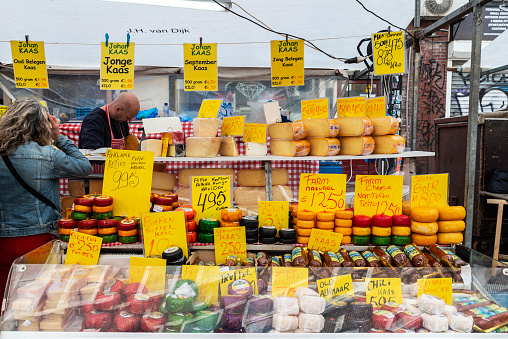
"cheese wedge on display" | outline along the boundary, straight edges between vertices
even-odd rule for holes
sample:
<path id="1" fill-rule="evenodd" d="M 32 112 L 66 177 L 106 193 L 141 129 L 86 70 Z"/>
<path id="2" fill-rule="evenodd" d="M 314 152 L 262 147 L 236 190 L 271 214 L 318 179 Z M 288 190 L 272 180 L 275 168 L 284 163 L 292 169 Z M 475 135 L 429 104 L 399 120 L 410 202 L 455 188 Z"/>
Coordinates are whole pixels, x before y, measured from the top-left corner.
<path id="1" fill-rule="evenodd" d="M 272 155 L 281 156 L 294 157 L 298 157 L 307 156 L 310 151 L 310 143 L 305 140 L 270 140 L 270 151 Z"/>
<path id="2" fill-rule="evenodd" d="M 261 169 L 245 169 L 238 171 L 238 183 L 240 186 L 257 187 L 265 187 L 265 171 Z M 287 170 L 283 168 L 272 169 L 272 186 L 283 185 L 287 185 L 289 180 L 289 176 Z"/>
<path id="3" fill-rule="evenodd" d="M 221 137 L 187 137 L 186 140 L 186 157 L 201 157 L 205 158 L 216 157 L 219 151 L 221 142 Z"/>
<path id="4" fill-rule="evenodd" d="M 194 118 L 193 121 L 193 137 L 216 137 L 219 129 L 220 121 L 219 119 L 201 118 Z"/>
<path id="5" fill-rule="evenodd" d="M 373 132 L 373 127 L 372 120 L 366 117 L 342 117 L 334 119 L 339 123 L 339 132 L 338 137 L 350 136 L 364 136 L 369 135 Z"/>
<path id="6" fill-rule="evenodd" d="M 340 144 L 341 146 L 339 155 L 368 155 L 373 153 L 375 149 L 375 145 L 373 137 L 368 136 L 357 136 L 355 137 L 343 137 L 339 138 Z"/>
<path id="7" fill-rule="evenodd" d="M 332 156 L 337 155 L 340 151 L 340 143 L 338 139 L 334 138 L 310 138 L 306 139 L 310 144 L 310 156 Z"/>
<path id="8" fill-rule="evenodd" d="M 267 155 L 267 147 L 266 143 L 264 144 L 260 143 L 246 142 L 245 145 L 245 152 L 246 156 L 263 156 Z"/>
<path id="9" fill-rule="evenodd" d="M 235 171 L 230 168 L 187 168 L 181 170 L 178 174 L 178 179 L 179 183 L 183 186 L 190 186 L 190 178 L 193 176 L 218 176 L 227 175 L 231 176 L 231 180 L 233 183 L 236 179 Z"/>
<path id="10" fill-rule="evenodd" d="M 177 181 L 176 176 L 170 173 L 160 172 L 153 172 L 151 188 L 154 189 L 169 191 L 173 190 L 177 183 Z"/>
<path id="11" fill-rule="evenodd" d="M 257 205 L 259 201 L 266 201 L 266 191 L 265 187 L 238 187 L 233 191 L 234 200 L 237 205 Z M 293 195 L 291 188 L 287 186 L 273 186 L 272 191 L 273 201 L 292 201 Z"/>
<path id="12" fill-rule="evenodd" d="M 307 138 L 319 137 L 328 138 L 332 138 L 337 136 L 339 132 L 339 126 L 337 122 L 333 119 L 306 119 L 304 120 L 298 120 L 295 122 L 302 122 L 306 126 L 307 130 Z"/>
<path id="13" fill-rule="evenodd" d="M 239 155 L 236 143 L 234 137 L 221 137 L 221 142 L 220 146 L 219 153 L 222 156 L 227 156 L 236 157 Z"/>
<path id="14" fill-rule="evenodd" d="M 268 130 L 270 138 L 276 140 L 299 140 L 303 139 L 307 137 L 307 129 L 302 122 L 297 122 L 293 123 L 278 123 L 272 124 L 268 126 Z"/>
<path id="15" fill-rule="evenodd" d="M 146 139 L 148 140 L 143 140 L 141 143 L 141 151 L 149 151 L 154 152 L 154 157 L 161 157 L 162 149 L 162 142 L 161 140 L 153 139 Z"/>
<path id="16" fill-rule="evenodd" d="M 383 117 L 379 117 L 371 118 L 373 125 L 373 129 L 372 136 L 389 135 L 398 133 L 399 128 L 399 124 L 398 120 L 394 117 L 390 116 L 385 116 Z"/>
<path id="17" fill-rule="evenodd" d="M 405 141 L 403 137 L 399 135 L 384 135 L 382 136 L 375 136 L 373 137 L 375 144 L 374 154 L 388 154 L 403 153 L 405 146 Z"/>

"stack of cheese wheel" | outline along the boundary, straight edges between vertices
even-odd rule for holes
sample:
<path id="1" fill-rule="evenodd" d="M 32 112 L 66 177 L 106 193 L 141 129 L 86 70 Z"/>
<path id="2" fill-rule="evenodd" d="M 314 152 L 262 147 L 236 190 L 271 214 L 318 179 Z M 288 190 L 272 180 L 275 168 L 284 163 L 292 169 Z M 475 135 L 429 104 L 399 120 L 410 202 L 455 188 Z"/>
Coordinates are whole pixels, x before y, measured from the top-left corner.
<path id="1" fill-rule="evenodd" d="M 90 235 L 96 236 L 98 233 L 98 221 L 95 219 L 84 219 L 86 220 L 82 220 L 78 221 L 78 232 Z"/>
<path id="2" fill-rule="evenodd" d="M 193 137 L 187 137 L 185 141 L 186 145 L 186 157 L 216 157 L 219 151 L 221 143 L 221 137 L 216 137 L 220 124 L 220 120 L 218 119 L 197 118 L 193 120 Z"/>
<path id="3" fill-rule="evenodd" d="M 391 240 L 391 244 L 401 246 L 411 243 L 410 235 L 411 233 L 411 218 L 406 215 L 394 215 L 392 217 Z"/>
<path id="4" fill-rule="evenodd" d="M 463 220 L 465 218 L 466 214 L 465 208 L 461 206 L 447 206 L 438 208 L 439 212 L 438 228 L 437 239 L 438 244 L 445 244 L 443 245 L 463 243 L 463 234 L 461 233 L 465 228 L 465 224 Z"/>
<path id="5" fill-rule="evenodd" d="M 155 212 L 164 212 L 171 211 L 173 210 L 173 206 L 174 200 L 173 202 L 173 197 L 165 195 L 154 195 L 154 199 L 153 210 Z"/>
<path id="6" fill-rule="evenodd" d="M 405 215 L 410 216 L 411 214 L 410 215 L 411 210 L 411 206 L 410 201 L 403 201 L 402 206 L 402 214 Z"/>
<path id="7" fill-rule="evenodd" d="M 352 238 L 352 243 L 356 245 L 366 245 L 370 244 L 371 238 L 370 240 L 371 230 L 371 223 L 372 221 L 370 217 L 363 215 L 356 215 L 353 217 Z"/>
<path id="8" fill-rule="evenodd" d="M 135 219 L 131 218 L 128 218 L 118 221 L 117 225 L 118 231 L 118 242 L 125 244 L 129 244 L 134 243 L 139 241 L 138 223 Z"/>
<path id="9" fill-rule="evenodd" d="M 291 220 L 292 224 L 289 226 L 297 230 L 298 226 L 297 225 L 298 219 L 297 215 L 298 209 L 298 205 L 296 204 L 294 205 L 290 205 L 290 210 L 292 218 Z"/>
<path id="10" fill-rule="evenodd" d="M 199 226 L 198 241 L 202 243 L 214 243 L 214 228 L 219 227 L 219 222 L 217 219 L 211 218 L 201 218 L 199 221 Z"/>
<path id="11" fill-rule="evenodd" d="M 338 135 L 340 143 L 340 155 L 367 155 L 372 154 L 375 148 L 374 139 L 370 136 L 373 130 L 373 127 L 371 119 L 364 117 L 342 117 L 335 119 L 339 125 L 339 133 Z"/>
<path id="12" fill-rule="evenodd" d="M 102 242 L 105 243 L 110 243 L 117 242 L 118 240 L 118 236 L 117 232 L 118 232 L 117 226 L 118 220 L 113 218 L 114 219 L 108 219 L 98 220 L 97 224 L 98 226 L 98 236 L 102 238 Z"/>
<path id="13" fill-rule="evenodd" d="M 352 229 L 353 221 L 352 221 L 354 213 L 350 210 L 335 210 L 334 233 L 341 233 L 343 236 L 340 244 L 347 244 L 351 243 L 352 239 L 351 237 L 352 233 Z"/>
<path id="14" fill-rule="evenodd" d="M 316 215 L 316 228 L 326 231 L 334 231 L 334 226 L 335 213 L 333 212 L 323 211 L 321 212 L 317 212 Z"/>
<path id="15" fill-rule="evenodd" d="M 94 214 L 93 215 L 94 219 L 101 220 L 112 218 L 113 214 L 113 197 L 101 195 L 99 196 L 94 197 L 93 206 L 93 210 Z"/>
<path id="16" fill-rule="evenodd" d="M 175 211 L 180 211 L 184 212 L 185 218 L 185 222 L 187 234 L 187 237 L 188 243 L 195 243 L 197 240 L 196 223 L 194 219 L 196 214 L 195 210 L 191 207 L 187 205 L 175 208 Z"/>
<path id="17" fill-rule="evenodd" d="M 221 216 L 220 227 L 236 227 L 240 226 L 240 221 L 242 217 L 242 212 L 240 209 L 236 208 L 227 208 L 229 209 L 225 209 L 221 210 Z"/>
<path id="18" fill-rule="evenodd" d="M 297 122 L 302 122 L 307 129 L 307 140 L 310 145 L 310 151 L 309 155 L 314 156 L 334 156 L 338 154 L 340 150 L 340 142 L 336 137 L 339 132 L 339 124 L 333 119 L 307 119 L 303 120 L 297 120 Z"/>
<path id="19" fill-rule="evenodd" d="M 167 193 L 169 194 L 164 194 L 163 196 L 172 198 L 173 202 L 172 206 L 173 210 L 176 208 L 178 208 L 180 206 L 179 199 L 178 195 L 173 193 Z"/>
<path id="20" fill-rule="evenodd" d="M 310 151 L 310 143 L 304 139 L 307 137 L 307 129 L 302 122 L 295 122 L 293 123 L 290 122 L 286 123 L 279 123 L 268 125 L 268 132 L 271 139 L 270 142 L 270 151 L 272 155 L 294 157 L 307 156 Z"/>
<path id="21" fill-rule="evenodd" d="M 439 217 L 439 212 L 437 208 L 428 206 L 422 206 L 418 207 L 411 208 L 411 242 L 419 246 L 428 246 L 436 244 L 437 240 L 437 236 L 438 226 L 437 221 Z"/>
<path id="22" fill-rule="evenodd" d="M 311 232 L 311 231 L 315 226 L 315 220 L 316 216 L 314 212 L 310 211 L 302 210 L 297 210 L 297 222 L 295 227 L 297 235 L 297 242 L 303 244 L 308 244 Z"/>
<path id="23" fill-rule="evenodd" d="M 371 240 L 372 244 L 376 245 L 385 246 L 390 245 L 391 241 L 391 237 L 392 217 L 388 215 L 382 214 L 372 215 L 372 228 L 371 232 L 372 232 Z"/>
<path id="24" fill-rule="evenodd" d="M 63 219 L 58 219 L 57 223 L 59 230 L 59 237 L 61 241 L 68 242 L 71 233 L 77 226 L 78 221 L 69 218 L 65 218 Z"/>
<path id="25" fill-rule="evenodd" d="M 384 154 L 403 153 L 405 146 L 405 139 L 399 135 L 395 135 L 399 130 L 399 124 L 398 120 L 394 117 L 390 116 L 384 116 L 382 117 L 375 117 L 371 119 L 373 124 L 373 130 L 372 134 L 375 144 L 374 154 Z"/>
<path id="26" fill-rule="evenodd" d="M 70 218 L 77 221 L 84 220 L 90 218 L 92 213 L 92 209 L 94 202 L 94 197 L 88 195 L 84 195 L 80 197 L 75 199 L 74 198 L 73 210 L 71 213 Z"/>

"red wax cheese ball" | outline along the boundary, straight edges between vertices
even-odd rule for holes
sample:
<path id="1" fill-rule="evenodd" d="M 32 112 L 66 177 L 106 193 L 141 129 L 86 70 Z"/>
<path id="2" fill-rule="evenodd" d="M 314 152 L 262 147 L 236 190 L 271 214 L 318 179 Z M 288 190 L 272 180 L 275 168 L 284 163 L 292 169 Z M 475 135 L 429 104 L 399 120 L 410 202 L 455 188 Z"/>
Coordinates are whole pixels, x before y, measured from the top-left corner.
<path id="1" fill-rule="evenodd" d="M 136 294 L 144 294 L 148 293 L 148 291 L 146 287 L 142 284 L 138 283 L 130 283 L 125 286 L 125 296 L 128 297 L 131 295 Z"/>
<path id="2" fill-rule="evenodd" d="M 391 227 L 392 225 L 392 217 L 387 215 L 382 214 L 372 215 L 372 225 L 380 227 Z"/>
<path id="3" fill-rule="evenodd" d="M 72 229 L 77 227 L 78 225 L 77 221 L 72 219 L 65 218 L 57 221 L 57 224 L 59 228 L 63 228 Z"/>
<path id="4" fill-rule="evenodd" d="M 163 313 L 156 311 L 148 314 L 144 314 L 141 319 L 141 331 L 146 332 L 161 332 L 164 327 L 165 321 L 166 321 L 166 317 Z"/>
<path id="5" fill-rule="evenodd" d="M 94 202 L 94 199 L 92 198 L 86 198 L 80 197 L 82 198 L 76 198 L 74 199 L 74 203 L 75 205 L 92 206 Z"/>
<path id="6" fill-rule="evenodd" d="M 177 202 L 178 200 L 178 195 L 170 193 L 169 194 L 165 194 L 162 196 L 172 198 L 173 202 Z"/>
<path id="7" fill-rule="evenodd" d="M 99 228 L 103 228 L 116 227 L 118 222 L 118 220 L 116 219 L 106 219 L 104 220 L 98 220 L 98 226 Z"/>
<path id="8" fill-rule="evenodd" d="M 363 215 L 356 215 L 354 216 L 353 217 L 353 226 L 360 227 L 370 227 L 371 225 L 371 218 L 367 216 Z"/>
<path id="9" fill-rule="evenodd" d="M 111 311 L 119 306 L 121 302 L 121 295 L 120 293 L 110 292 L 106 292 L 102 293 L 98 293 L 96 297 L 94 302 L 94 306 L 95 310 L 103 312 L 107 312 Z"/>
<path id="10" fill-rule="evenodd" d="M 112 317 L 111 313 L 107 312 L 92 311 L 86 315 L 83 324 L 83 329 L 94 329 L 99 330 L 103 332 L 107 331 L 111 328 L 112 324 Z"/>
<path id="11" fill-rule="evenodd" d="M 94 200 L 93 204 L 96 206 L 108 206 L 113 204 L 113 198 L 109 196 L 102 196 L 102 195 L 94 198 Z"/>
<path id="12" fill-rule="evenodd" d="M 169 197 L 160 196 L 158 196 L 154 198 L 154 203 L 160 205 L 168 206 L 173 204 L 173 199 Z"/>
<path id="13" fill-rule="evenodd" d="M 137 227 L 137 222 L 136 220 L 131 218 L 126 218 L 128 219 L 125 219 L 118 221 L 117 226 L 118 230 L 126 231 L 136 229 Z"/>
<path id="14" fill-rule="evenodd" d="M 406 215 L 396 215 L 392 216 L 392 225 L 395 226 L 407 226 L 407 227 L 411 226 L 411 220 L 410 216 Z"/>
<path id="15" fill-rule="evenodd" d="M 140 316 L 124 311 L 121 311 L 116 315 L 114 319 L 114 323 L 115 327 L 118 332 L 134 332 L 138 330 L 140 325 Z"/>
<path id="16" fill-rule="evenodd" d="M 188 232 L 193 231 L 197 230 L 196 229 L 196 222 L 193 220 L 191 220 L 186 222 L 186 227 Z"/>
<path id="17" fill-rule="evenodd" d="M 123 297 L 125 293 L 125 285 L 122 281 L 118 280 L 114 280 L 116 281 L 109 282 L 104 288 L 104 292 L 114 292 L 119 294 Z"/>
<path id="18" fill-rule="evenodd" d="M 78 228 L 81 229 L 86 229 L 97 228 L 97 220 L 95 219 L 86 219 L 88 220 L 83 220 L 78 222 Z"/>
<path id="19" fill-rule="evenodd" d="M 194 219 L 196 213 L 194 209 L 185 207 L 179 207 L 174 210 L 176 211 L 183 211 L 185 215 L 185 219 L 188 221 Z"/>
<path id="20" fill-rule="evenodd" d="M 188 243 L 193 243 L 197 241 L 197 232 L 193 231 L 189 231 L 191 232 L 187 232 L 187 237 Z"/>
<path id="21" fill-rule="evenodd" d="M 161 295 L 153 295 L 152 298 L 153 305 L 152 308 L 152 312 L 160 311 L 159 310 L 163 300 L 163 296 Z"/>
<path id="22" fill-rule="evenodd" d="M 92 302 L 86 302 L 81 305 L 79 313 L 82 315 L 86 315 L 91 312 L 95 310 L 94 306 Z"/>
<path id="23" fill-rule="evenodd" d="M 147 294 L 133 294 L 135 295 L 130 295 L 127 299 L 127 304 L 129 305 L 129 309 L 130 313 L 135 314 L 143 314 L 148 311 L 152 309 L 153 303 L 153 299 Z"/>

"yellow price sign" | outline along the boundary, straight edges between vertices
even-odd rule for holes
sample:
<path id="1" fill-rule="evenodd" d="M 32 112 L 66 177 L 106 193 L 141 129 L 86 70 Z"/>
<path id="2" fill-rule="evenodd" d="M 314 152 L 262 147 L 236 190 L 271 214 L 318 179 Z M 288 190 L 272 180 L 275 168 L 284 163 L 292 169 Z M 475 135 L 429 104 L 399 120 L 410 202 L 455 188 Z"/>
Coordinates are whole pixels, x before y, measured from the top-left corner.
<path id="1" fill-rule="evenodd" d="M 452 278 L 437 278 L 435 279 L 417 279 L 417 297 L 419 298 L 422 294 L 426 294 L 435 296 L 444 300 L 446 304 L 453 305 L 452 290 Z"/>
<path id="2" fill-rule="evenodd" d="M 343 235 L 341 233 L 337 233 L 324 230 L 317 229 L 313 228 L 311 232 L 308 245 L 308 249 L 311 249 L 321 251 L 331 251 L 335 253 L 339 251 Z"/>
<path id="3" fill-rule="evenodd" d="M 371 278 L 365 280 L 366 296 L 366 302 L 373 304 L 374 307 L 381 306 L 388 302 L 394 302 L 402 305 L 402 297 L 401 278 Z"/>
<path id="4" fill-rule="evenodd" d="M 295 292 L 298 287 L 308 287 L 308 268 L 284 267 L 272 267 L 272 297 L 277 296 L 287 296 L 294 297 Z"/>
<path id="5" fill-rule="evenodd" d="M 108 149 L 106 153 L 106 158 L 102 194 L 110 196 L 114 198 L 113 215 L 117 216 L 132 217 L 139 217 L 140 213 L 146 213 L 150 212 L 150 199 L 154 157 L 154 152 L 129 151 L 125 150 Z"/>
<path id="6" fill-rule="evenodd" d="M 218 78 L 217 55 L 217 44 L 215 43 L 203 44 L 185 43 L 183 44 L 184 52 L 184 91 L 218 91 Z"/>
<path id="7" fill-rule="evenodd" d="M 196 215 L 195 219 L 197 222 L 202 218 L 211 218 L 219 220 L 221 219 L 221 209 L 231 208 L 231 192 L 232 180 L 231 176 L 196 176 L 191 178 L 191 199 L 193 208 L 196 210 Z"/>
<path id="8" fill-rule="evenodd" d="M 220 283 L 219 281 L 221 295 L 226 295 L 230 294 L 230 284 L 232 290 L 236 290 L 238 292 L 235 294 L 242 294 L 249 287 L 243 282 L 234 283 L 238 280 L 245 280 L 249 283 L 252 288 L 254 294 L 258 294 L 256 269 L 253 267 L 249 268 L 241 269 L 233 269 L 228 271 L 220 272 Z"/>
<path id="9" fill-rule="evenodd" d="M 141 220 L 143 232 L 144 255 L 147 257 L 154 255 L 160 255 L 167 249 L 171 247 L 181 247 L 185 257 L 188 257 L 188 253 L 187 236 L 185 224 L 185 216 L 183 211 L 172 211 L 170 212 L 148 213 L 141 213 Z"/>
<path id="10" fill-rule="evenodd" d="M 258 201 L 258 217 L 260 226 L 275 226 L 279 230 L 282 228 L 287 228 L 289 220 L 289 201 Z"/>
<path id="11" fill-rule="evenodd" d="M 8 106 L 6 106 L 0 105 L 0 118 L 6 110 L 7 110 Z"/>
<path id="12" fill-rule="evenodd" d="M 267 126 L 266 124 L 249 123 L 245 123 L 244 128 L 243 138 L 243 142 L 248 142 L 261 143 L 266 144 Z"/>
<path id="13" fill-rule="evenodd" d="M 198 287 L 198 296 L 196 300 L 199 302 L 204 302 L 209 305 L 218 302 L 218 293 L 220 277 L 220 266 L 209 266 L 187 265 L 182 265 L 182 279 L 189 279 L 195 282 Z"/>
<path id="14" fill-rule="evenodd" d="M 301 101 L 301 109 L 302 119 L 319 119 L 328 118 L 328 113 L 329 109 L 328 98 L 320 98 L 322 99 L 304 100 Z"/>
<path id="15" fill-rule="evenodd" d="M 228 257 L 231 256 L 236 256 L 236 258 L 242 262 L 247 259 L 246 244 L 246 236 L 245 227 L 241 226 L 242 227 L 226 227 L 214 228 L 214 232 L 215 264 L 225 264 Z"/>
<path id="16" fill-rule="evenodd" d="M 100 75 L 101 81 L 100 90 L 134 90 L 134 43 L 122 43 L 109 42 L 107 46 L 105 42 L 101 42 L 101 52 Z"/>
<path id="17" fill-rule="evenodd" d="M 375 75 L 380 76 L 378 75 L 396 74 L 405 73 L 405 37 L 403 31 L 397 31 L 388 33 L 390 32 L 373 33 L 372 36 L 373 48 L 374 70 Z"/>
<path id="18" fill-rule="evenodd" d="M 343 174 L 326 174 L 302 173 L 300 176 L 298 210 L 306 210 L 315 212 L 328 211 L 334 211 L 338 209 L 343 210 L 345 206 L 346 180 L 347 175 Z"/>
<path id="19" fill-rule="evenodd" d="M 203 100 L 198 113 L 198 118 L 213 118 L 213 119 L 217 118 L 222 101 L 223 100 L 210 99 L 207 99 Z"/>
<path id="20" fill-rule="evenodd" d="M 371 217 L 376 214 L 383 214 L 391 216 L 396 215 L 400 215 L 402 212 L 403 178 L 403 176 L 391 175 L 357 175 L 355 182 L 354 215 L 365 215 Z"/>
<path id="21" fill-rule="evenodd" d="M 411 187 L 411 207 L 430 206 L 438 207 L 447 206 L 448 202 L 448 174 L 435 174 L 431 175 L 420 175 L 412 176 Z"/>
<path id="22" fill-rule="evenodd" d="M 69 238 L 69 242 L 67 247 L 67 251 L 65 259 L 65 264 L 74 265 L 74 264 L 87 265 L 97 265 L 98 263 L 100 253 L 102 244 L 102 238 L 78 232 L 72 231 Z"/>
<path id="23" fill-rule="evenodd" d="M 353 284 L 351 274 L 339 276 L 334 277 L 321 279 L 317 280 L 317 284 L 319 295 L 324 298 L 328 300 L 336 297 L 341 295 L 354 296 Z"/>
<path id="24" fill-rule="evenodd" d="M 366 100 L 366 116 L 369 118 L 381 117 L 386 116 L 386 112 L 385 97 L 383 96 L 384 97 L 379 97 L 371 98 Z"/>
<path id="25" fill-rule="evenodd" d="M 350 97 L 346 98 L 341 98 L 337 99 L 337 118 L 344 117 L 364 117 L 366 114 L 366 106 L 364 97 Z"/>
<path id="26" fill-rule="evenodd" d="M 44 42 L 40 41 L 11 41 L 11 49 L 13 61 L 13 65 L 15 80 L 16 88 L 49 88 L 47 71 L 45 57 Z"/>
<path id="27" fill-rule="evenodd" d="M 221 136 L 239 136 L 243 135 L 244 131 L 244 126 L 245 116 L 236 116 L 232 117 L 224 117 L 222 123 L 221 132 Z"/>
<path id="28" fill-rule="evenodd" d="M 157 292 L 164 293 L 166 280 L 166 259 L 165 259 L 134 257 L 130 257 L 129 274 L 129 283 L 137 282 L 143 284 L 147 288 L 148 292 Z"/>
<path id="29" fill-rule="evenodd" d="M 291 86 L 299 86 L 304 85 L 304 44 L 303 40 L 276 40 L 271 42 L 271 65 L 272 87 Z"/>

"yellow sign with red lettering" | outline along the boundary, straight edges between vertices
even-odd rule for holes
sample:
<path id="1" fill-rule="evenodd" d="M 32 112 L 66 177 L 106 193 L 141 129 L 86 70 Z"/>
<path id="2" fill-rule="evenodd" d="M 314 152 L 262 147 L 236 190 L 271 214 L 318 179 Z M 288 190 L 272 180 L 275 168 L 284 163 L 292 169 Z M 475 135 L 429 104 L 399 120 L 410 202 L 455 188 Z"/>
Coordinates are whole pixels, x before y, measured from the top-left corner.
<path id="1" fill-rule="evenodd" d="M 226 261 L 229 256 L 236 256 L 236 258 L 242 262 L 247 259 L 246 244 L 246 236 L 245 227 L 241 226 L 242 227 L 224 227 L 214 228 L 215 258 L 215 264 L 226 264 Z"/>
<path id="2" fill-rule="evenodd" d="M 164 293 L 166 280 L 166 259 L 165 259 L 134 257 L 130 257 L 129 276 L 129 283 L 137 282 L 143 284 L 147 288 L 148 292 L 157 292 Z"/>
<path id="3" fill-rule="evenodd" d="M 195 282 L 198 287 L 198 296 L 196 300 L 199 302 L 204 302 L 208 305 L 218 302 L 218 293 L 220 277 L 220 266 L 209 266 L 187 265 L 182 265 L 182 279 L 189 279 Z"/>
<path id="4" fill-rule="evenodd" d="M 134 43 L 121 43 L 109 42 L 107 46 L 105 42 L 101 42 L 101 52 L 100 75 L 101 81 L 100 90 L 134 90 Z"/>
<path id="5" fill-rule="evenodd" d="M 183 43 L 184 53 L 184 91 L 218 91 L 218 77 L 217 54 L 217 44 L 215 43 L 202 44 L 192 43 Z"/>
<path id="6" fill-rule="evenodd" d="M 341 98 L 337 99 L 337 118 L 344 117 L 365 117 L 366 113 L 366 105 L 364 97 L 349 97 L 345 98 Z"/>
<path id="7" fill-rule="evenodd" d="M 383 96 L 384 97 L 379 97 L 371 98 L 366 100 L 366 116 L 369 118 L 381 117 L 386 116 L 386 108 L 385 97 Z"/>
<path id="8" fill-rule="evenodd" d="M 371 278 L 365 280 L 366 296 L 366 302 L 376 307 L 384 304 L 388 302 L 394 302 L 402 305 L 402 297 L 401 278 Z"/>
<path id="9" fill-rule="evenodd" d="M 376 214 L 383 214 L 391 216 L 402 214 L 403 177 L 396 175 L 357 175 L 355 182 L 354 215 L 365 215 L 371 217 Z"/>
<path id="10" fill-rule="evenodd" d="M 430 175 L 418 175 L 412 176 L 411 187 L 411 207 L 429 206 L 440 207 L 447 206 L 448 202 L 448 174 L 434 174 Z"/>
<path id="11" fill-rule="evenodd" d="M 233 117 L 224 117 L 222 122 L 221 135 L 222 136 L 242 136 L 244 132 L 244 126 L 245 116 L 235 116 Z"/>
<path id="12" fill-rule="evenodd" d="M 249 123 L 245 123 L 244 131 L 243 136 L 243 142 L 248 142 L 261 143 L 266 144 L 267 126 L 266 124 Z"/>
<path id="13" fill-rule="evenodd" d="M 322 230 L 314 228 L 311 231 L 311 233 L 308 245 L 308 249 L 310 250 L 327 251 L 331 251 L 335 253 L 339 251 L 343 235 L 340 233 L 332 232 L 326 230 Z"/>
<path id="14" fill-rule="evenodd" d="M 301 109 L 302 119 L 319 119 L 328 118 L 328 113 L 329 109 L 328 98 L 320 98 L 322 99 L 304 100 L 301 101 Z"/>
<path id="15" fill-rule="evenodd" d="M 185 222 L 185 216 L 183 211 L 169 211 L 171 212 L 147 213 L 141 213 L 141 220 L 143 232 L 143 237 L 144 253 L 145 257 L 149 257 L 153 255 L 160 255 L 167 249 L 173 247 L 181 247 L 185 257 L 188 257 L 188 253 L 187 236 Z"/>
<path id="16" fill-rule="evenodd" d="M 47 70 L 45 58 L 44 42 L 40 41 L 11 41 L 11 48 L 16 88 L 49 88 Z"/>
<path id="17" fill-rule="evenodd" d="M 277 296 L 287 296 L 294 297 L 295 292 L 298 287 L 308 287 L 308 268 L 290 267 L 272 267 L 272 297 Z"/>
<path id="18" fill-rule="evenodd" d="M 203 100 L 198 113 L 198 118 L 217 118 L 222 101 L 223 100 L 210 99 L 207 99 Z"/>
<path id="19" fill-rule="evenodd" d="M 100 253 L 102 244 L 102 238 L 78 232 L 72 231 L 69 238 L 65 260 L 65 264 L 74 265 L 74 264 L 87 265 L 97 265 L 98 263 Z"/>
<path id="20" fill-rule="evenodd" d="M 302 173 L 300 176 L 298 210 L 304 210 L 316 212 L 327 211 L 343 210 L 345 206 L 346 180 L 346 174 L 328 174 Z"/>
<path id="21" fill-rule="evenodd" d="M 260 226 L 275 226 L 279 230 L 282 228 L 287 228 L 289 220 L 289 201 L 258 201 L 258 217 Z"/>
<path id="22" fill-rule="evenodd" d="M 304 41 L 300 39 L 298 40 L 279 40 L 271 41 L 271 65 L 272 87 L 291 86 L 304 86 Z"/>
<path id="23" fill-rule="evenodd" d="M 435 279 L 417 279 L 417 297 L 419 298 L 422 294 L 426 294 L 435 296 L 444 300 L 446 304 L 453 305 L 452 290 L 452 278 L 437 278 Z"/>

